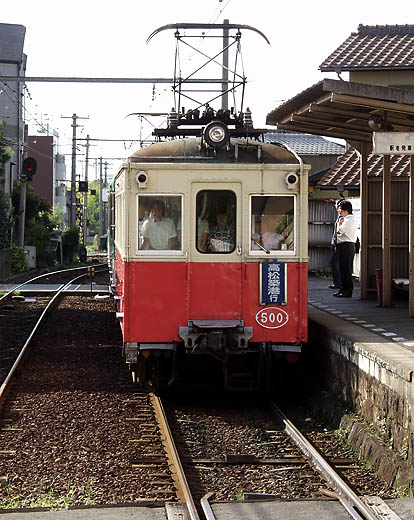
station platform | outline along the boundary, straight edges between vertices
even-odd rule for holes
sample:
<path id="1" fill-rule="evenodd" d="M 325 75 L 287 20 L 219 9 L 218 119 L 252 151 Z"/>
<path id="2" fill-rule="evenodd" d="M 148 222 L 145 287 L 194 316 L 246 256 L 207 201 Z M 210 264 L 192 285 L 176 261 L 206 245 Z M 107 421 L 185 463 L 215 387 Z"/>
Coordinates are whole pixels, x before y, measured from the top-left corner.
<path id="1" fill-rule="evenodd" d="M 338 501 L 327 499 L 320 500 L 276 501 L 210 502 L 215 520 L 285 520 L 291 518 L 298 520 L 347 520 L 352 518 Z M 189 520 L 180 512 L 174 513 L 174 509 L 169 510 L 168 506 L 143 506 L 113 507 L 90 507 L 61 511 L 32 511 L 7 513 L 0 510 L 0 516 L 8 520 L 130 520 Z M 390 520 L 409 520 L 413 519 L 414 499 L 394 499 L 386 501 L 389 515 L 377 518 L 390 518 Z"/>
<path id="2" fill-rule="evenodd" d="M 402 290 L 400 294 L 394 294 L 392 306 L 387 308 L 379 306 L 376 299 L 360 300 L 360 288 L 356 283 L 352 298 L 339 298 L 332 296 L 336 291 L 327 287 L 332 283 L 329 279 L 325 279 L 310 275 L 308 281 L 308 310 L 310 320 L 325 321 L 327 316 L 339 318 L 342 322 L 340 329 L 344 330 L 344 324 L 348 324 L 348 331 L 356 331 L 360 333 L 360 342 L 369 337 L 371 343 L 388 344 L 394 344 L 414 353 L 414 318 L 410 318 L 408 314 L 408 293 Z M 323 312 L 324 316 L 321 318 L 318 310 Z"/>

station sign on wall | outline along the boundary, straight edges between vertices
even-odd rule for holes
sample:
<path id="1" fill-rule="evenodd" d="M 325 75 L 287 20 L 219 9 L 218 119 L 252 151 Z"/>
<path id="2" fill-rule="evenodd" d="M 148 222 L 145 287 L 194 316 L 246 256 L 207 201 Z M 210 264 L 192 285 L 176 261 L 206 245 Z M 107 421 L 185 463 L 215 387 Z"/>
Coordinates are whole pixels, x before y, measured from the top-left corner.
<path id="1" fill-rule="evenodd" d="M 392 155 L 414 155 L 414 132 L 373 132 L 373 154 Z"/>

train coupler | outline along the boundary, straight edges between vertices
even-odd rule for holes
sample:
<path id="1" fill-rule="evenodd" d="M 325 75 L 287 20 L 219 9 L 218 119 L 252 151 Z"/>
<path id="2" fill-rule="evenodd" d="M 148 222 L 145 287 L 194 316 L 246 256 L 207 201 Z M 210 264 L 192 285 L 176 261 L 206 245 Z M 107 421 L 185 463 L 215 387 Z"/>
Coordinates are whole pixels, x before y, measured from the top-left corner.
<path id="1" fill-rule="evenodd" d="M 183 339 L 185 348 L 187 352 L 194 353 L 240 351 L 247 350 L 249 341 L 253 335 L 253 331 L 252 327 L 244 326 L 243 320 L 190 320 L 187 327 L 179 326 L 179 336 Z"/>

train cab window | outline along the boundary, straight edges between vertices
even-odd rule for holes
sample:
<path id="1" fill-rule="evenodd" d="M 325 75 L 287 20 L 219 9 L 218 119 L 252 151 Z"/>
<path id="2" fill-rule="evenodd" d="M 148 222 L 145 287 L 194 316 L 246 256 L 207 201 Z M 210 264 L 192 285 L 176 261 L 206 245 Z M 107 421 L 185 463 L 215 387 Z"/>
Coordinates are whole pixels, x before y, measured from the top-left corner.
<path id="1" fill-rule="evenodd" d="M 294 196 L 286 195 L 270 195 L 268 196 L 251 196 L 251 200 L 250 215 L 251 215 L 250 254 L 267 255 L 277 251 L 279 255 L 280 252 L 293 253 L 295 248 L 294 233 L 294 213 L 295 201 Z"/>
<path id="2" fill-rule="evenodd" d="M 231 190 L 202 190 L 197 194 L 196 203 L 196 247 L 199 252 L 209 254 L 216 254 L 231 253 L 235 250 L 236 234 L 236 195 Z"/>
<path id="3" fill-rule="evenodd" d="M 153 254 L 156 250 L 158 255 L 164 251 L 173 252 L 182 252 L 182 195 L 137 195 L 137 251 L 144 254 Z"/>

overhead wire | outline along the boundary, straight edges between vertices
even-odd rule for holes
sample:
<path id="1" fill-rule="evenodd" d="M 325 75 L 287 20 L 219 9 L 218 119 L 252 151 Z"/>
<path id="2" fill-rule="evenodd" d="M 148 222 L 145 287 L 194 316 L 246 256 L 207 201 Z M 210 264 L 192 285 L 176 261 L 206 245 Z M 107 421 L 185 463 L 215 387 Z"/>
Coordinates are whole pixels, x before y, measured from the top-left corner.
<path id="1" fill-rule="evenodd" d="M 25 121 L 34 122 L 45 131 L 48 132 L 48 128 L 47 128 L 34 117 L 27 109 L 20 99 L 18 95 L 14 89 L 9 85 L 7 81 L 3 81 L 4 86 L 8 89 L 4 91 L 7 96 L 16 107 L 16 108 L 20 106 L 20 108 L 31 117 L 27 118 L 25 116 Z M 7 90 L 10 90 L 13 95 L 12 98 Z M 29 93 L 30 100 L 32 100 L 31 94 Z M 3 76 L 0 72 L 0 80 Z M 27 93 L 29 91 L 26 86 Z"/>

